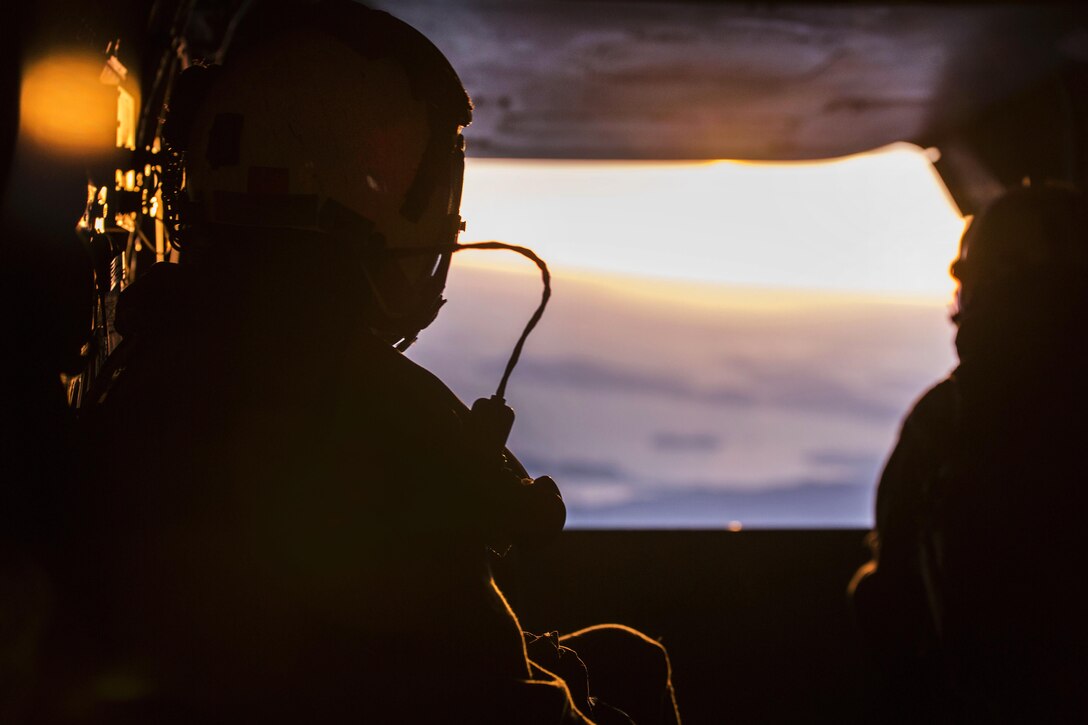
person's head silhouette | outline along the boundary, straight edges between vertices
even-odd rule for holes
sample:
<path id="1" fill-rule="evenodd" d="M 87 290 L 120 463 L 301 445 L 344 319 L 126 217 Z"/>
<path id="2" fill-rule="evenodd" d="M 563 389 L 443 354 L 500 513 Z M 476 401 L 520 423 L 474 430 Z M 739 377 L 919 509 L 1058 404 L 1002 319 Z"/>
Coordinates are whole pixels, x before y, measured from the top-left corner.
<path id="1" fill-rule="evenodd" d="M 192 68 L 181 77 L 164 133 L 171 148 L 179 155 L 175 174 L 168 174 L 165 197 L 168 214 L 180 235 L 183 256 L 220 258 L 238 238 L 274 240 L 342 244 L 368 298 L 366 316 L 372 333 L 391 343 L 408 343 L 438 314 L 450 253 L 405 253 L 412 247 L 453 247 L 461 226 L 459 212 L 464 160 L 462 128 L 471 121 L 471 103 L 450 63 L 425 36 L 396 18 L 351 2 L 328 2 L 287 14 L 259 16 L 251 21 L 251 35 L 236 41 L 222 67 Z"/>
<path id="2" fill-rule="evenodd" d="M 1086 309 L 1085 277 L 1088 272 L 1088 212 L 1083 193 L 1069 188 L 1045 185 L 1011 190 L 990 205 L 971 223 L 962 240 L 960 257 L 952 266 L 952 275 L 959 281 L 958 310 L 954 318 L 960 327 L 957 344 L 962 361 L 986 360 L 986 365 L 1001 364 L 1000 359 L 1042 357 L 1052 353 L 1073 330 L 1077 320 L 1083 320 Z"/>

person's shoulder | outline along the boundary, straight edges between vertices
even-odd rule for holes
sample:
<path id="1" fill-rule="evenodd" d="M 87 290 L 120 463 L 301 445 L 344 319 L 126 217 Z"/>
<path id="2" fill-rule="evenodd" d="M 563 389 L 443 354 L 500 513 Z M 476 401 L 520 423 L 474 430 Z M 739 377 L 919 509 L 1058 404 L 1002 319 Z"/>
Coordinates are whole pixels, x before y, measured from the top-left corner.
<path id="1" fill-rule="evenodd" d="M 898 443 L 892 458 L 909 459 L 917 463 L 922 459 L 936 464 L 948 457 L 959 441 L 961 426 L 961 415 L 960 392 L 954 373 L 930 388 L 917 399 L 902 423 Z"/>
<path id="2" fill-rule="evenodd" d="M 387 342 L 371 334 L 357 332 L 352 342 L 352 347 L 356 356 L 367 360 L 371 366 L 378 367 L 388 374 L 390 380 L 410 382 L 416 385 L 437 390 L 450 391 L 438 377 Z"/>
<path id="3" fill-rule="evenodd" d="M 460 419 L 467 408 L 464 403 L 440 378 L 387 343 L 371 335 L 361 334 L 353 341 L 352 350 L 353 366 L 363 374 L 348 373 L 356 380 L 357 391 L 372 399 L 386 399 L 394 403 L 396 408 L 434 415 L 440 412 Z"/>
<path id="4" fill-rule="evenodd" d="M 916 400 L 904 423 L 904 428 L 908 425 L 927 427 L 943 427 L 954 424 L 959 414 L 960 394 L 955 374 L 952 374 L 931 387 Z"/>

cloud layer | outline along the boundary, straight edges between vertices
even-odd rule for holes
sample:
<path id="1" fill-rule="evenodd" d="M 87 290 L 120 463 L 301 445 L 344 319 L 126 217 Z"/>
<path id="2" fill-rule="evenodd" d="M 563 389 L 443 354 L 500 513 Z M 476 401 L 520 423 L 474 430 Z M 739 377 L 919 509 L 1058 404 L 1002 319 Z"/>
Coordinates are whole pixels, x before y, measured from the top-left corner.
<path id="1" fill-rule="evenodd" d="M 508 389 L 508 400 L 519 413 L 510 444 L 532 474 L 555 476 L 567 500 L 572 526 L 724 526 L 730 521 L 769 526 L 869 526 L 875 480 L 908 405 L 953 365 L 951 332 L 943 306 L 870 299 L 680 286 L 670 287 L 641 280 L 593 279 L 556 271 L 554 304 L 528 343 Z M 524 274 L 462 267 L 451 277 L 448 308 L 409 354 L 441 377 L 465 400 L 491 394 L 517 334 L 535 303 L 537 280 Z"/>

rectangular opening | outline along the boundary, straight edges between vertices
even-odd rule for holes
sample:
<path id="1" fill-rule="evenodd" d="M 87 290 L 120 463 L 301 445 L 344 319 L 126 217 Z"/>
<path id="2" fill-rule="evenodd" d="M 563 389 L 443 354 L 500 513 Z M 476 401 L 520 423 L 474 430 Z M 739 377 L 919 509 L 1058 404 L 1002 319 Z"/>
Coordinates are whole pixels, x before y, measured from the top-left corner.
<path id="1" fill-rule="evenodd" d="M 951 369 L 955 361 L 948 307 L 954 287 L 948 272 L 964 224 L 931 164 L 932 152 L 901 144 L 869 153 L 818 163 L 524 161 L 472 159 L 467 166 L 463 213 L 469 224 L 463 241 L 495 239 L 532 247 L 552 267 L 554 299 L 511 379 L 507 398 L 518 414 L 510 444 L 532 474 L 554 476 L 568 504 L 568 527 L 625 528 L 870 527 L 876 479 L 910 403 Z M 469 401 L 492 392 L 516 337 L 539 298 L 537 271 L 517 256 L 463 252 L 455 258 L 447 292 L 450 303 L 409 353 Z"/>

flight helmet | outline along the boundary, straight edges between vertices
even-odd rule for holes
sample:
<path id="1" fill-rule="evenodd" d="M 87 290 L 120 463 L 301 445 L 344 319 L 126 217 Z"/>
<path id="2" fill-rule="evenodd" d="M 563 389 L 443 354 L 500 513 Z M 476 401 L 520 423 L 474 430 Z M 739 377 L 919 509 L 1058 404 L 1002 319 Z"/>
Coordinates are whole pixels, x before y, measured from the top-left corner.
<path id="1" fill-rule="evenodd" d="M 223 243 L 233 233 L 259 239 L 263 232 L 296 232 L 301 239 L 318 234 L 348 244 L 363 276 L 368 300 L 364 314 L 372 333 L 404 350 L 438 313 L 453 248 L 463 227 L 459 212 L 464 169 L 463 127 L 471 121 L 471 103 L 457 75 L 441 52 L 417 30 L 389 15 L 351 2 L 327 2 L 255 22 L 248 40 L 235 44 L 222 66 L 189 69 L 180 77 L 164 133 L 176 160 L 173 174 L 167 173 L 163 191 L 168 220 L 182 248 Z"/>

